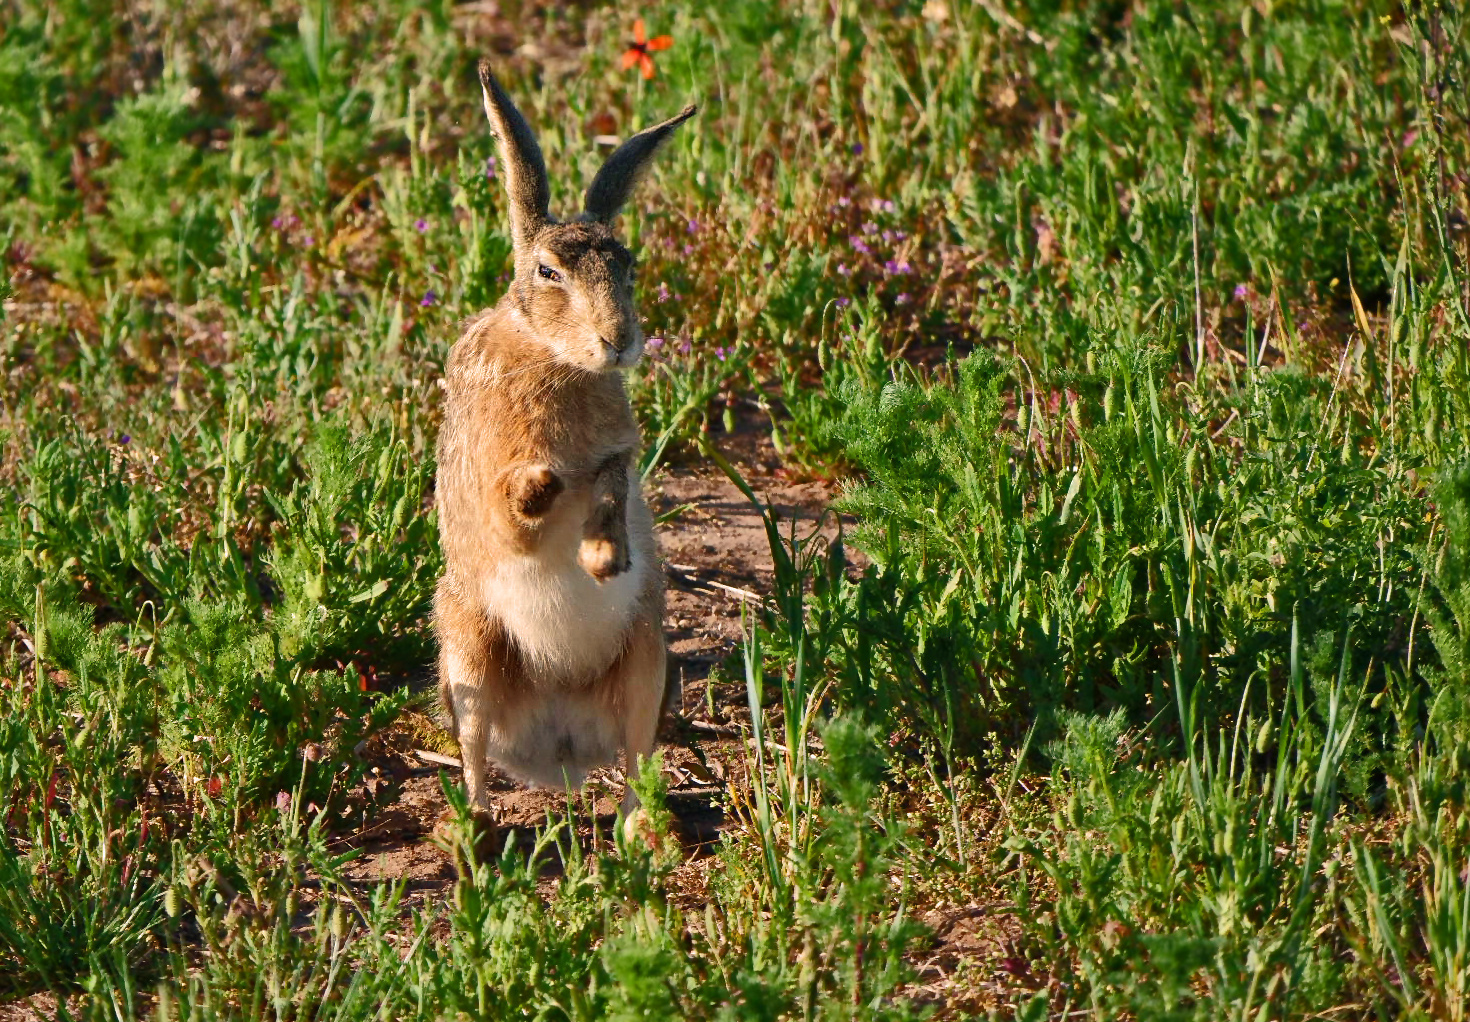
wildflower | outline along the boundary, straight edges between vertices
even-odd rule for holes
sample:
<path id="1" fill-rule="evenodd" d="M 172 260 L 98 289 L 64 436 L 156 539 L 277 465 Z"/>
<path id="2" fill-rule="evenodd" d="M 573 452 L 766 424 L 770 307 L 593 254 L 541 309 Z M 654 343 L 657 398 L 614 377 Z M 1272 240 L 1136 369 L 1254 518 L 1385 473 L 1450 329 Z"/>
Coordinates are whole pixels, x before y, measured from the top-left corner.
<path id="1" fill-rule="evenodd" d="M 847 196 L 841 196 L 837 201 L 837 205 L 840 207 L 847 207 L 851 205 L 851 199 Z"/>
<path id="2" fill-rule="evenodd" d="M 126 444 L 130 443 L 131 439 L 130 435 L 126 433 L 120 433 L 116 435 L 117 443 L 126 445 Z"/>
<path id="3" fill-rule="evenodd" d="M 687 232 L 691 234 L 697 234 L 701 229 L 701 223 L 696 219 L 689 219 L 687 226 Z"/>
<path id="4" fill-rule="evenodd" d="M 838 274 L 844 276 L 850 275 L 852 271 L 845 263 L 839 263 L 836 269 Z"/>
<path id="5" fill-rule="evenodd" d="M 851 299 L 848 297 L 839 297 L 836 301 L 836 305 L 840 308 L 845 308 L 849 306 Z"/>
<path id="6" fill-rule="evenodd" d="M 692 349 L 692 344 L 687 338 L 680 341 L 677 349 L 680 354 L 689 354 Z"/>
<path id="7" fill-rule="evenodd" d="M 622 68 L 625 70 L 638 65 L 644 79 L 652 79 L 656 72 L 651 53 L 671 48 L 674 41 L 670 35 L 660 35 L 648 40 L 646 35 L 645 22 L 641 17 L 634 21 L 633 32 L 633 39 L 621 57 Z"/>
<path id="8" fill-rule="evenodd" d="M 890 275 L 895 275 L 900 272 L 899 265 L 897 261 L 891 259 L 884 262 L 884 271 Z"/>
<path id="9" fill-rule="evenodd" d="M 315 240 L 313 235 L 307 235 L 303 240 L 303 244 L 307 247 L 313 246 Z"/>
<path id="10" fill-rule="evenodd" d="M 429 228 L 429 224 L 427 220 L 423 218 L 419 218 L 415 220 L 413 225 L 415 229 L 421 233 L 426 233 Z"/>
<path id="11" fill-rule="evenodd" d="M 1237 285 L 1234 290 L 1234 296 L 1238 299 L 1243 299 L 1247 298 L 1250 292 L 1249 286 L 1243 283 Z"/>
<path id="12" fill-rule="evenodd" d="M 278 811 L 283 814 L 289 812 L 292 801 L 292 797 L 289 791 L 279 791 L 275 798 L 275 804 Z"/>
<path id="13" fill-rule="evenodd" d="M 863 143 L 859 142 L 853 144 L 851 147 L 851 152 L 855 155 L 861 155 L 864 151 Z"/>
<path id="14" fill-rule="evenodd" d="M 714 348 L 714 352 L 718 360 L 725 361 L 729 351 L 726 347 L 721 346 Z"/>
<path id="15" fill-rule="evenodd" d="M 861 229 L 864 234 L 872 234 L 876 233 L 878 229 L 877 224 L 870 220 L 865 222 L 861 225 Z"/>
<path id="16" fill-rule="evenodd" d="M 670 290 L 665 282 L 660 282 L 656 295 L 656 302 L 663 303 L 669 300 L 672 296 Z"/>
<path id="17" fill-rule="evenodd" d="M 850 235 L 849 241 L 853 248 L 859 252 L 866 254 L 871 251 L 869 247 L 860 235 Z"/>
<path id="18" fill-rule="evenodd" d="M 497 158 L 494 156 L 488 156 L 486 162 L 485 176 L 487 180 L 494 179 L 497 175 Z"/>
<path id="19" fill-rule="evenodd" d="M 423 307 L 433 306 L 437 302 L 438 297 L 433 289 L 427 289 L 419 304 Z"/>
<path id="20" fill-rule="evenodd" d="M 912 273 L 914 268 L 908 260 L 900 260 L 897 265 L 897 272 L 901 274 L 908 274 Z"/>
<path id="21" fill-rule="evenodd" d="M 665 343 L 664 338 L 657 336 L 645 338 L 645 350 L 652 352 L 657 352 L 662 349 Z"/>
<path id="22" fill-rule="evenodd" d="M 895 301 L 897 305 L 907 305 L 911 300 L 911 296 L 905 292 L 897 295 Z"/>

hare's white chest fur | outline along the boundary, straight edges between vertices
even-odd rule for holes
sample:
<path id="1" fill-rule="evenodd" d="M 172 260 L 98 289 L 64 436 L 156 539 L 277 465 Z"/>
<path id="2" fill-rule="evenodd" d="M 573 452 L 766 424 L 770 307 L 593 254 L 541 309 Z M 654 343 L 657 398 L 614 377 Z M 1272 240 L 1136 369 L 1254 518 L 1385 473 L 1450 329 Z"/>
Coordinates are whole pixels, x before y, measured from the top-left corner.
<path id="1" fill-rule="evenodd" d="M 628 507 L 631 567 L 599 584 L 576 560 L 586 502 L 568 498 L 555 513 L 536 552 L 504 558 L 489 568 L 482 578 L 480 595 L 489 614 L 499 620 L 534 674 L 550 682 L 580 682 L 605 670 L 620 653 L 650 572 L 658 569 L 656 554 L 645 539 L 649 534 L 648 512 L 641 496 L 634 496 Z M 635 469 L 630 471 L 629 486 L 635 495 L 640 482 Z"/>

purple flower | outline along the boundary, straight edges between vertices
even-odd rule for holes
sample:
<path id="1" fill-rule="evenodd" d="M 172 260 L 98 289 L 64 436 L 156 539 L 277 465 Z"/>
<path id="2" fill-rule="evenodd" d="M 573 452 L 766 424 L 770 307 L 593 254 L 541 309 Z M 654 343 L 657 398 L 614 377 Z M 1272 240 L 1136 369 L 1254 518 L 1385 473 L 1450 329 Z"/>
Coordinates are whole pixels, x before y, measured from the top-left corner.
<path id="1" fill-rule="evenodd" d="M 678 345 L 677 349 L 680 354 L 689 354 L 692 348 L 691 342 L 687 338 L 681 340 Z"/>
<path id="2" fill-rule="evenodd" d="M 701 223 L 696 219 L 689 219 L 687 226 L 687 232 L 691 234 L 697 234 L 701 229 Z"/>
<path id="3" fill-rule="evenodd" d="M 116 434 L 117 443 L 122 444 L 129 444 L 131 440 L 130 434 L 125 433 Z"/>
<path id="4" fill-rule="evenodd" d="M 308 235 L 303 238 L 303 244 L 308 247 L 310 247 L 314 245 L 315 240 L 313 235 Z"/>
<path id="5" fill-rule="evenodd" d="M 853 248 L 859 252 L 866 254 L 870 252 L 869 247 L 860 235 L 850 235 L 849 241 Z"/>
<path id="6" fill-rule="evenodd" d="M 693 244 L 685 244 L 682 248 L 682 254 L 687 256 L 693 253 L 694 249 Z"/>
<path id="7" fill-rule="evenodd" d="M 714 348 L 714 353 L 719 361 L 725 361 L 729 351 L 730 350 L 722 346 Z"/>
<path id="8" fill-rule="evenodd" d="M 672 296 L 670 290 L 665 282 L 660 282 L 656 295 L 656 302 L 663 303 L 669 300 Z"/>
<path id="9" fill-rule="evenodd" d="M 864 234 L 872 234 L 876 233 L 878 229 L 877 224 L 870 220 L 865 222 L 861 225 L 861 229 Z"/>
<path id="10" fill-rule="evenodd" d="M 836 305 L 840 308 L 845 308 L 849 306 L 851 301 L 849 297 L 840 297 L 836 299 Z"/>
<path id="11" fill-rule="evenodd" d="M 497 171 L 497 160 L 495 156 L 488 156 L 486 162 L 485 175 L 486 179 L 495 179 Z"/>
<path id="12" fill-rule="evenodd" d="M 429 228 L 429 224 L 427 220 L 423 218 L 419 218 L 414 221 L 413 227 L 421 233 L 426 233 Z"/>
<path id="13" fill-rule="evenodd" d="M 896 295 L 895 301 L 897 305 L 906 305 L 911 301 L 911 297 L 907 292 Z"/>
<path id="14" fill-rule="evenodd" d="M 838 198 L 837 205 L 841 207 L 847 207 L 851 205 L 851 198 L 845 195 Z"/>
<path id="15" fill-rule="evenodd" d="M 427 289 L 419 304 L 423 307 L 433 306 L 437 302 L 438 297 L 433 289 Z"/>
<path id="16" fill-rule="evenodd" d="M 1234 290 L 1234 296 L 1238 299 L 1243 299 L 1247 298 L 1250 292 L 1249 286 L 1243 283 L 1237 285 Z"/>
<path id="17" fill-rule="evenodd" d="M 665 342 L 664 338 L 657 336 L 645 338 L 645 350 L 652 352 L 657 352 L 664 346 Z"/>
<path id="18" fill-rule="evenodd" d="M 278 811 L 283 814 L 289 812 L 292 802 L 292 797 L 290 793 L 286 791 L 280 791 L 275 798 L 275 804 Z"/>
<path id="19" fill-rule="evenodd" d="M 891 275 L 899 274 L 900 270 L 899 265 L 897 261 L 891 259 L 884 262 L 884 268 L 885 272 Z"/>
<path id="20" fill-rule="evenodd" d="M 897 272 L 901 274 L 908 274 L 913 272 L 913 268 L 911 264 L 908 260 L 900 260 L 897 265 Z"/>
<path id="21" fill-rule="evenodd" d="M 862 143 L 858 142 L 853 144 L 851 147 L 851 152 L 855 155 L 861 155 L 864 151 L 864 147 Z"/>
<path id="22" fill-rule="evenodd" d="M 845 263 L 841 263 L 836 267 L 838 275 L 846 276 L 850 275 L 852 271 Z"/>

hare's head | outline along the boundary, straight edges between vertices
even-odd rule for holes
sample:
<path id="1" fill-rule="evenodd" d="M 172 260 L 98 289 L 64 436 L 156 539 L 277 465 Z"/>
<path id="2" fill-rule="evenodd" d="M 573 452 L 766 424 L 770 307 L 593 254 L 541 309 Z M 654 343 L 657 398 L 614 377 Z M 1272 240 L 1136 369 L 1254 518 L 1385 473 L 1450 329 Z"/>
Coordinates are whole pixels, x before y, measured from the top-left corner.
<path id="1" fill-rule="evenodd" d="M 675 117 L 630 137 L 611 154 L 586 191 L 583 214 L 568 222 L 558 222 L 548 214 L 549 188 L 543 156 L 529 127 L 483 60 L 479 68 L 486 114 L 500 147 L 502 172 L 508 191 L 515 266 L 509 297 L 531 325 L 536 339 L 548 345 L 557 361 L 595 372 L 631 367 L 639 360 L 644 340 L 633 301 L 634 258 L 612 231 L 612 222 L 661 144 L 696 110 L 692 105 Z"/>

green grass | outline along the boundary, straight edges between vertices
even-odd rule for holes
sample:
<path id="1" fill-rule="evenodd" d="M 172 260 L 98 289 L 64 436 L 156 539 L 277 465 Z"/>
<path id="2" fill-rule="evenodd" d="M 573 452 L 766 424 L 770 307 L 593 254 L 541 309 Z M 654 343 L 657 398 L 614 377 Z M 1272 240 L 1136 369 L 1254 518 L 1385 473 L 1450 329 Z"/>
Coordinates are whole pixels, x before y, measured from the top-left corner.
<path id="1" fill-rule="evenodd" d="M 633 14 L 613 7 L 430 4 L 0 3 L 0 242 L 6 277 L 0 355 L 0 1000 L 53 991 L 85 1018 L 891 1018 L 1302 1019 L 1320 1017 L 1465 1019 L 1470 1010 L 1470 304 L 1470 27 L 1453 3 L 1269 2 L 667 3 L 640 13 L 676 40 L 649 83 L 617 66 Z M 406 912 L 399 891 L 350 885 L 332 848 L 364 820 L 362 741 L 394 724 L 433 657 L 427 601 L 439 569 L 431 486 L 441 363 L 462 319 L 497 299 L 511 270 L 504 208 L 472 69 L 489 52 L 547 149 L 556 209 L 572 206 L 599 156 L 594 140 L 702 104 L 627 216 L 654 355 L 630 382 L 649 448 L 644 465 L 716 463 L 734 426 L 758 420 L 791 473 L 843 481 L 844 543 L 793 536 L 770 520 L 778 592 L 724 676 L 743 676 L 756 731 L 712 884 L 691 897 L 666 850 L 582 848 L 550 820 L 538 854 L 567 860 L 551 885 L 523 855 L 472 864 L 446 903 Z M 991 941 L 927 995 L 925 912 L 988 905 Z"/>

